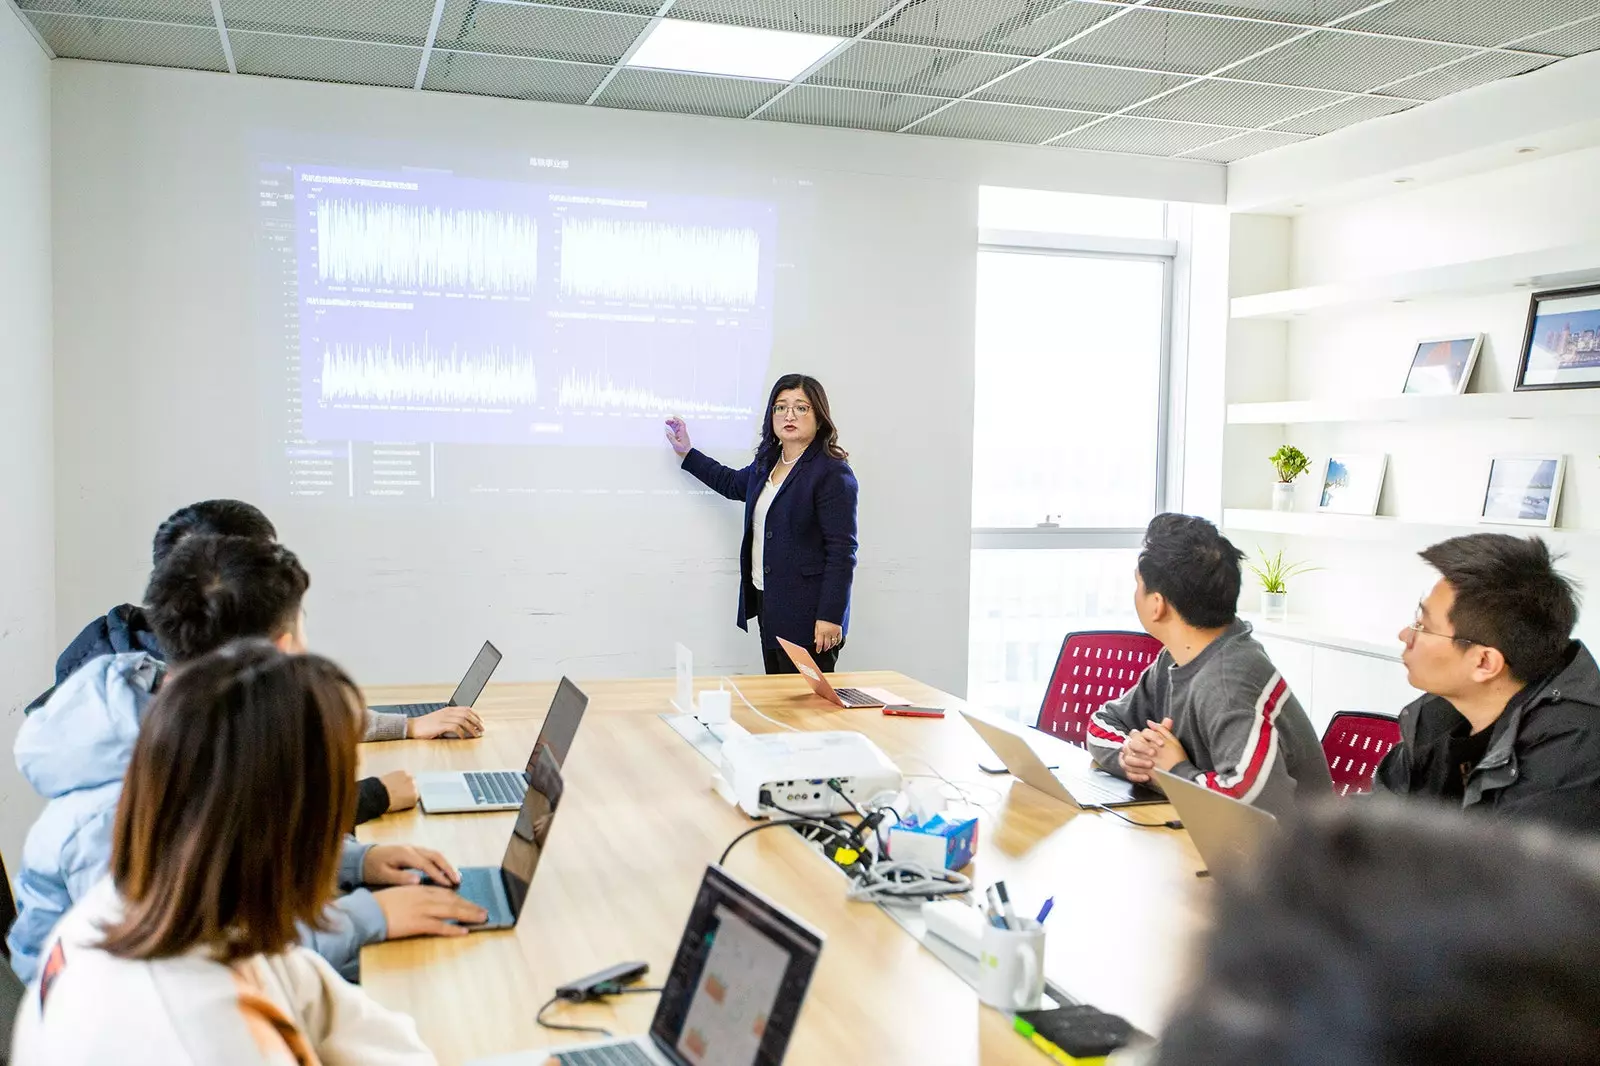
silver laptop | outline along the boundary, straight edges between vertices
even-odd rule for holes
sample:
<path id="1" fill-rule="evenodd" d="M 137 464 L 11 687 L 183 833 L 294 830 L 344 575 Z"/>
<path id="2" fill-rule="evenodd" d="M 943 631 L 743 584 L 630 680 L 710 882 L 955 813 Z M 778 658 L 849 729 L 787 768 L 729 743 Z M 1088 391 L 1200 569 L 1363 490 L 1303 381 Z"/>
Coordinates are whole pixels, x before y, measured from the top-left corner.
<path id="1" fill-rule="evenodd" d="M 1164 790 L 1212 875 L 1228 879 L 1248 875 L 1260 854 L 1276 835 L 1278 824 L 1275 816 L 1266 811 L 1164 771 L 1155 770 L 1155 779 Z"/>
<path id="2" fill-rule="evenodd" d="M 444 703 L 431 702 L 376 706 L 369 708 L 374 713 L 397 714 L 409 717 L 418 717 L 435 712 L 449 706 L 469 707 L 474 705 L 494 673 L 502 658 L 501 654 L 490 642 L 485 641 L 478 654 L 448 701 Z"/>
<path id="3" fill-rule="evenodd" d="M 563 782 L 559 764 L 550 746 L 536 748 L 536 756 L 529 770 L 529 782 L 501 864 L 497 867 L 466 867 L 459 870 L 461 882 L 456 891 L 462 896 L 484 908 L 488 916 L 484 923 L 467 926 L 469 931 L 485 931 L 513 927 L 522 913 L 533 877 L 543 853 L 563 791 Z"/>
<path id="4" fill-rule="evenodd" d="M 563 764 L 588 703 L 588 697 L 567 678 L 562 678 L 524 770 L 503 770 L 426 772 L 415 775 L 420 805 L 429 814 L 514 810 L 520 807 L 542 750 L 549 749 L 553 754 L 558 768 Z"/>
<path id="5" fill-rule="evenodd" d="M 563 1066 L 688 1066 L 701 1063 L 722 1066 L 778 1066 L 782 1063 L 822 947 L 822 935 L 712 865 L 708 867 L 689 916 L 647 1035 L 546 1050 L 522 1052 L 478 1060 L 469 1066 L 541 1066 L 552 1059 Z"/>
<path id="6" fill-rule="evenodd" d="M 1156 790 L 1129 782 L 1100 770 L 1085 750 L 1059 741 L 1052 746 L 1052 755 L 1060 765 L 1054 770 L 1035 752 L 1025 732 L 1019 727 L 984 718 L 963 710 L 962 715 L 1014 776 L 1039 791 L 1083 809 L 1130 806 L 1166 802 L 1165 797 Z"/>

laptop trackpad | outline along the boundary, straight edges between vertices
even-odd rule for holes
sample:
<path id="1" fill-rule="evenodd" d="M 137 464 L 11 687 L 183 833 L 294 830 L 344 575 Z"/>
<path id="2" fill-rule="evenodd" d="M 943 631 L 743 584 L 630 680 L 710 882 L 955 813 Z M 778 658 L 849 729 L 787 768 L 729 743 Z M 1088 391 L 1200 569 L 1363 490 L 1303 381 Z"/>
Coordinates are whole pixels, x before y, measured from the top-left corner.
<path id="1" fill-rule="evenodd" d="M 470 809 L 476 806 L 473 796 L 462 775 L 458 773 L 416 775 L 420 801 L 425 811 L 459 810 Z"/>

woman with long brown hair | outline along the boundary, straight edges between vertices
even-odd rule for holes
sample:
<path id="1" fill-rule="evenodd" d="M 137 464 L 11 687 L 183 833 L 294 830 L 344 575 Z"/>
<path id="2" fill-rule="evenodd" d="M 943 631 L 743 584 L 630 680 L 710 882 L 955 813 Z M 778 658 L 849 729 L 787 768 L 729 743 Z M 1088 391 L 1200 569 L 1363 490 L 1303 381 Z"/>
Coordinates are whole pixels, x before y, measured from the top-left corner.
<path id="1" fill-rule="evenodd" d="M 790 373 L 779 378 L 772 388 L 763 429 L 752 464 L 735 471 L 693 448 L 685 422 L 677 416 L 666 421 L 666 435 L 685 470 L 722 496 L 745 503 L 744 535 L 740 550 L 741 582 L 736 624 L 746 630 L 748 618 L 757 618 L 767 673 L 793 673 L 794 665 L 776 642 L 779 637 L 811 649 L 820 668 L 832 672 L 848 631 L 852 580 L 856 562 L 858 483 L 840 444 L 825 390 L 814 377 Z"/>
<path id="2" fill-rule="evenodd" d="M 339 667 L 317 656 L 286 654 L 265 639 L 236 642 L 186 665 L 161 688 L 145 714 L 117 808 L 110 875 L 71 909 L 45 944 L 40 971 L 19 1015 L 13 1066 L 168 1066 L 173 1063 L 228 1063 L 232 1066 L 310 1066 L 343 1062 L 415 1066 L 435 1063 L 409 1018 L 380 1008 L 309 949 L 298 946 L 297 923 L 316 924 L 335 891 L 342 838 L 353 822 L 357 797 L 356 768 L 365 712 L 359 692 Z"/>

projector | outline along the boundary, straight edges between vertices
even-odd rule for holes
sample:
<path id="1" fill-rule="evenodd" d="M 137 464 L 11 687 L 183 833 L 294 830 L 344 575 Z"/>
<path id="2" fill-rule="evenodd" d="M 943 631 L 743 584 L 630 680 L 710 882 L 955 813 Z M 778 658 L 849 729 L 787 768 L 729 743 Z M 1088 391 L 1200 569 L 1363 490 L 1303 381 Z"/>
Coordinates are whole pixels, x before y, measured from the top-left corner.
<path id="1" fill-rule="evenodd" d="M 899 793 L 903 779 L 896 765 L 873 743 L 861 733 L 846 731 L 820 732 L 790 732 L 730 736 L 721 746 L 720 770 L 740 806 L 753 818 L 785 813 L 763 803 L 760 796 L 766 791 L 774 804 L 789 811 L 810 816 L 830 815 L 850 810 L 850 804 L 826 783 L 836 778 L 849 798 L 859 806 L 884 793 Z"/>

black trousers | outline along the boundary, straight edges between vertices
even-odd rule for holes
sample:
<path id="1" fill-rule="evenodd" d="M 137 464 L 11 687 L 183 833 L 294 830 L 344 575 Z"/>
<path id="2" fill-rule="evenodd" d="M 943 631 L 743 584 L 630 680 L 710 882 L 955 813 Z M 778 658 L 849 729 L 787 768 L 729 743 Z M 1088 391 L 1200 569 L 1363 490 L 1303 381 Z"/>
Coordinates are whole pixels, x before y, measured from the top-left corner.
<path id="1" fill-rule="evenodd" d="M 767 675 L 799 673 L 786 652 L 779 646 L 770 646 L 764 618 L 762 593 L 756 589 L 753 607 L 758 621 L 765 671 Z M 842 639 L 839 645 L 825 652 L 817 653 L 812 639 L 807 639 L 803 644 L 823 673 L 835 672 L 838 657 L 846 642 Z M 771 643 L 776 644 L 775 638 Z"/>

